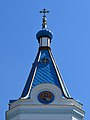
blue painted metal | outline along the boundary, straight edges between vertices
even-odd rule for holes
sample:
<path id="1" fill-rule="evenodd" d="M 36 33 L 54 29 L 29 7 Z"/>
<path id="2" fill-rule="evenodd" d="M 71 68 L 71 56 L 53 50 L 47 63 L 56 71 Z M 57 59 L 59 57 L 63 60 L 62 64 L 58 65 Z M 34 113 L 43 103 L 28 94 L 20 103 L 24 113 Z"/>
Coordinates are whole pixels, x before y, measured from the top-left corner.
<path id="1" fill-rule="evenodd" d="M 31 71 L 25 86 L 21 96 L 21 98 L 26 98 L 30 97 L 31 90 L 36 86 L 40 84 L 49 83 L 53 84 L 60 88 L 62 92 L 62 95 L 67 98 L 71 98 L 64 83 L 64 81 L 63 81 L 60 73 L 57 66 L 56 65 L 55 61 L 51 52 L 51 49 L 48 47 L 43 47 L 43 45 L 41 50 L 40 47 L 34 63 L 32 67 Z M 45 37 L 51 38 L 49 39 L 51 40 L 53 35 L 52 32 L 47 29 L 44 29 L 40 30 L 36 35 L 36 37 L 38 40 L 39 43 L 40 38 Z"/>
<path id="2" fill-rule="evenodd" d="M 21 98 L 23 98 L 27 96 L 28 93 L 29 96 L 27 97 L 30 97 L 30 93 L 32 89 L 36 86 L 40 84 L 46 83 L 50 83 L 55 85 L 60 88 L 64 97 L 69 98 L 70 98 L 70 96 L 61 77 L 60 72 L 58 77 L 57 71 L 55 67 L 55 60 L 53 64 L 53 60 L 54 60 L 50 49 L 46 49 L 42 50 L 39 49 L 37 56 L 33 65 L 29 76 L 26 84 L 21 96 Z M 49 59 L 49 63 L 44 63 L 44 64 L 41 62 L 43 58 L 45 58 Z M 36 68 L 36 73 L 35 71 Z"/>
<path id="3" fill-rule="evenodd" d="M 46 37 L 50 38 L 51 41 L 51 38 L 52 40 L 53 34 L 50 30 L 46 29 L 44 29 L 40 30 L 36 35 L 36 37 L 39 41 L 41 37 Z"/>
<path id="4" fill-rule="evenodd" d="M 32 88 L 39 84 L 48 83 L 54 84 L 58 86 L 59 87 L 60 86 L 58 81 L 57 78 L 57 74 L 56 76 L 55 71 L 51 60 L 49 54 L 48 50 L 43 50 L 39 53 L 41 53 L 40 60 L 38 63 L 38 67 L 36 72 L 32 86 Z M 43 57 L 41 56 L 43 56 L 49 59 L 49 64 L 42 64 L 41 60 Z"/>
<path id="5" fill-rule="evenodd" d="M 9 100 L 9 103 L 13 103 L 14 102 L 18 100 Z"/>

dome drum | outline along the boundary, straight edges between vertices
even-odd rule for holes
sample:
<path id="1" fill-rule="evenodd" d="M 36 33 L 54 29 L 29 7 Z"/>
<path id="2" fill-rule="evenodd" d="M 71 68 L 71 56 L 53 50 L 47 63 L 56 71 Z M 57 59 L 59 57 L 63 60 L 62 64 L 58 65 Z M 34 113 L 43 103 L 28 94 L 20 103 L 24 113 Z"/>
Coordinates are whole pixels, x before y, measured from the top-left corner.
<path id="1" fill-rule="evenodd" d="M 39 31 L 36 35 L 36 37 L 39 43 L 39 47 L 46 47 L 44 46 L 49 47 L 50 47 L 51 40 L 53 35 L 52 34 L 50 31 L 45 29 L 44 31 L 43 29 Z"/>

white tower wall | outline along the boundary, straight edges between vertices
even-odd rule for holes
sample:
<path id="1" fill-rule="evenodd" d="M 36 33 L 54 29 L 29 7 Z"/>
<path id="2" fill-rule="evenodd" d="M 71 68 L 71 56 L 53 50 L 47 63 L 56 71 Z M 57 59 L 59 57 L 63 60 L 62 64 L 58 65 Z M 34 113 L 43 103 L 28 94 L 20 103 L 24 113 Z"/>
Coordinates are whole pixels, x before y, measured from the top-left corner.
<path id="1" fill-rule="evenodd" d="M 82 105 L 74 100 L 72 99 L 68 99 L 60 97 L 62 96 L 62 92 L 61 91 L 57 86 L 50 84 L 42 84 L 40 85 L 39 85 L 33 88 L 31 94 L 31 98 L 29 99 L 20 99 L 10 105 L 10 110 L 6 112 L 6 120 L 82 120 L 82 119 L 84 116 L 84 111 L 82 109 Z M 45 104 L 40 103 L 37 96 L 38 96 L 39 92 L 43 91 L 41 90 L 48 90 L 53 92 L 55 96 L 55 98 L 53 102 L 49 104 L 45 105 Z"/>

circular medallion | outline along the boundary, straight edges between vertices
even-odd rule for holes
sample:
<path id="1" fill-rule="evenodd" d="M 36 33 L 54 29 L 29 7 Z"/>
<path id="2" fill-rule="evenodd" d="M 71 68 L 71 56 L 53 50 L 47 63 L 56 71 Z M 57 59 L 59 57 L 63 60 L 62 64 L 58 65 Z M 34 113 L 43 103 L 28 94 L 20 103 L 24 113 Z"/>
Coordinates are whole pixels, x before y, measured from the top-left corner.
<path id="1" fill-rule="evenodd" d="M 48 91 L 43 91 L 39 93 L 38 98 L 40 102 L 46 104 L 51 103 L 54 99 L 54 94 L 52 92 Z"/>

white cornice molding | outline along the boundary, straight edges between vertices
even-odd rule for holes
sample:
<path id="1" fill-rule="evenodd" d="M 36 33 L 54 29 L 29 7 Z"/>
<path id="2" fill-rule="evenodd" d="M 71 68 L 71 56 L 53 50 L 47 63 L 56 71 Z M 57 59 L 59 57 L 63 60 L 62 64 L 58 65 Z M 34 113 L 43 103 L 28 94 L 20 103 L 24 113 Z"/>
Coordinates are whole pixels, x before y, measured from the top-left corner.
<path id="1" fill-rule="evenodd" d="M 15 117 L 16 116 L 20 115 L 21 114 L 25 114 L 23 115 L 27 114 L 32 115 L 33 114 L 37 114 L 37 115 L 41 114 L 45 114 L 50 115 L 48 114 L 54 115 L 52 114 L 61 115 L 66 115 L 64 114 L 68 115 L 66 114 L 71 115 L 82 119 L 84 116 L 84 114 L 77 111 L 78 110 L 72 109 L 56 109 L 52 108 L 54 109 L 18 109 L 14 111 L 9 112 L 9 115 L 7 111 L 7 118 L 10 119 Z"/>

